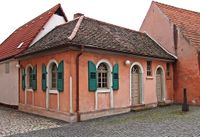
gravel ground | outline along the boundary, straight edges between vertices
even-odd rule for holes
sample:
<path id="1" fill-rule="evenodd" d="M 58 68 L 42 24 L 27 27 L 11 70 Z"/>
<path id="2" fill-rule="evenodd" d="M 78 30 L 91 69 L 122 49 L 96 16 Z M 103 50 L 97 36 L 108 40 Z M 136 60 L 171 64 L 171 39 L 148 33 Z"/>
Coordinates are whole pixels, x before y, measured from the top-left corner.
<path id="1" fill-rule="evenodd" d="M 44 129 L 54 128 L 59 127 L 66 123 L 59 121 L 46 118 L 34 115 L 26 114 L 28 113 L 23 113 L 17 110 L 8 108 L 1 106 L 0 107 L 0 137 L 3 136 L 7 136 L 22 133 L 24 133 L 37 130 Z"/>
<path id="2" fill-rule="evenodd" d="M 166 107 L 159 108 L 138 112 L 132 112 L 125 114 L 116 116 L 106 117 L 88 121 L 76 123 L 68 124 L 63 124 L 61 127 L 41 130 L 31 132 L 27 133 L 14 135 L 14 137 L 73 137 L 111 137 L 109 136 L 117 137 L 121 136 L 124 137 L 128 136 L 139 137 L 158 137 L 165 136 L 163 137 L 171 136 L 176 137 L 174 136 L 187 137 L 195 136 L 200 136 L 200 107 L 194 106 L 190 107 L 190 111 L 186 113 L 181 112 L 181 106 L 174 105 Z M 37 122 L 42 123 L 39 119 Z"/>

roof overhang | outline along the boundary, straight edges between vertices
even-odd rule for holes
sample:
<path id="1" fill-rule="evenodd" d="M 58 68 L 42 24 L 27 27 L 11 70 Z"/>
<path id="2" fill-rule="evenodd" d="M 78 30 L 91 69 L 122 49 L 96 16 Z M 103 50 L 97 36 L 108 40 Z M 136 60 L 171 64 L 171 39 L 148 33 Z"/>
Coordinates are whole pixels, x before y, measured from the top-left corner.
<path id="1" fill-rule="evenodd" d="M 84 45 L 84 51 L 87 52 L 97 53 L 102 54 L 110 54 L 115 55 L 128 56 L 136 58 L 140 58 L 156 60 L 160 60 L 170 62 L 175 62 L 176 60 L 177 59 L 162 58 L 154 56 L 148 56 L 136 54 L 129 53 L 125 52 L 110 50 L 97 48 L 93 47 L 90 45 Z M 49 49 L 45 49 L 41 51 L 30 54 L 24 55 L 20 55 L 16 57 L 17 59 L 22 60 L 29 58 L 31 58 L 37 56 L 42 56 L 54 53 L 57 53 L 67 51 L 80 51 L 83 46 L 83 45 L 79 45 L 74 43 L 69 43 L 65 44 L 59 45 L 59 48 L 57 47 Z"/>

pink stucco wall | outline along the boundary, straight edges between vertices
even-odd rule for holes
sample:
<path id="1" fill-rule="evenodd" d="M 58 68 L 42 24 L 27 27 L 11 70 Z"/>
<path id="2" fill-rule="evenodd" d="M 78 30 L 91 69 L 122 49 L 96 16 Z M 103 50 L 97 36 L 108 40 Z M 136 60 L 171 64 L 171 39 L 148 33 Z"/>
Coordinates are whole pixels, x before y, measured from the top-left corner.
<path id="1" fill-rule="evenodd" d="M 87 75 L 88 69 L 87 65 L 88 59 L 96 64 L 101 60 L 103 59 L 109 61 L 112 66 L 117 63 L 119 64 L 119 90 L 115 91 L 114 90 L 113 101 L 113 107 L 116 108 L 126 107 L 130 106 L 130 73 L 131 64 L 136 63 L 134 62 L 139 62 L 142 66 L 144 70 L 144 78 L 143 76 L 144 84 L 144 104 L 146 104 L 157 103 L 156 88 L 156 83 L 155 72 L 158 65 L 161 65 L 164 69 L 165 72 L 166 70 L 166 62 L 164 61 L 153 60 L 152 64 L 153 74 L 151 78 L 148 78 L 146 74 L 146 59 L 136 58 L 126 56 L 110 55 L 96 54 L 88 53 L 84 53 L 81 57 L 81 61 L 80 68 L 81 66 L 80 75 L 80 79 L 82 79 L 80 83 L 79 82 L 80 92 L 80 111 L 83 112 L 94 111 L 95 109 L 95 93 L 93 92 L 89 92 L 88 89 L 88 73 Z M 166 78 L 166 100 L 173 100 L 173 69 L 171 64 L 171 76 L 168 78 Z M 107 109 L 109 105 L 110 99 L 105 93 L 99 93 L 98 96 L 98 108 L 103 109 Z M 130 65 L 125 65 L 125 64 L 126 59 L 132 61 Z"/>
<path id="2" fill-rule="evenodd" d="M 144 58 L 134 57 L 130 56 L 109 54 L 101 53 L 94 53 L 84 52 L 80 58 L 80 71 L 79 69 L 80 77 L 79 90 L 80 112 L 89 112 L 96 111 L 95 106 L 95 92 L 88 92 L 88 61 L 92 61 L 96 64 L 103 59 L 108 61 L 112 66 L 117 63 L 119 66 L 119 90 L 113 92 L 113 108 L 117 108 L 130 107 L 130 69 L 132 64 L 136 62 L 140 63 L 142 65 L 144 72 L 143 81 L 144 79 L 144 104 L 157 103 L 156 92 L 155 88 L 156 84 L 155 72 L 158 65 L 162 66 L 164 69 L 164 74 L 166 70 L 166 61 L 153 59 L 152 62 L 153 76 L 149 79 L 146 75 L 146 59 Z M 48 55 L 35 56 L 30 58 L 21 60 L 20 62 L 21 66 L 25 68 L 28 64 L 37 65 L 37 89 L 34 93 L 34 106 L 45 108 L 46 97 L 46 93 L 42 91 L 41 84 L 41 75 L 42 77 L 41 69 L 42 63 L 47 64 L 51 59 L 55 59 L 58 63 L 59 62 L 64 59 L 64 84 L 65 82 L 64 91 L 60 95 L 60 112 L 69 112 L 70 106 L 70 93 L 69 80 L 71 75 L 73 82 L 72 88 L 73 92 L 73 99 L 72 97 L 73 105 L 73 112 L 76 112 L 76 57 L 79 52 L 71 51 L 66 52 L 58 53 L 52 53 Z M 98 107 L 97 105 L 98 110 L 111 109 L 111 102 L 110 93 L 106 93 L 98 93 L 97 97 L 98 99 Z M 173 69 L 171 63 L 171 74 L 170 78 L 166 78 L 166 100 L 173 100 Z M 50 101 L 49 106 L 51 110 L 57 111 L 57 95 L 50 95 Z M 25 94 L 21 87 L 21 72 L 20 74 L 20 103 L 24 104 Z M 129 65 L 125 65 L 125 60 L 130 60 L 131 64 Z"/>

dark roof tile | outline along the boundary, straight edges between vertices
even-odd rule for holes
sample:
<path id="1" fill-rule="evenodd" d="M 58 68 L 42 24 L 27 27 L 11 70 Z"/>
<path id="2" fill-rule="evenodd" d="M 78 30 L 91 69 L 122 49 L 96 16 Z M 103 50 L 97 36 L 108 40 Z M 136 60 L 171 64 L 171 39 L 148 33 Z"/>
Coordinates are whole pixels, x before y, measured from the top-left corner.
<path id="1" fill-rule="evenodd" d="M 73 43 L 79 45 L 85 45 L 83 46 L 93 48 L 104 49 L 109 51 L 122 52 L 137 55 L 143 56 L 147 56 L 159 58 L 171 59 L 175 59 L 174 57 L 170 55 L 160 47 L 160 46 L 144 33 L 139 32 L 128 29 L 111 24 L 100 21 L 86 17 L 84 17 L 74 39 L 70 40 L 67 38 L 70 36 L 74 29 L 78 20 L 79 19 L 76 19 L 65 24 L 57 27 L 35 44 L 22 54 L 19 56 L 23 56 L 45 50 L 50 48 L 54 48 L 60 44 L 65 44 L 65 46 L 69 43 Z"/>

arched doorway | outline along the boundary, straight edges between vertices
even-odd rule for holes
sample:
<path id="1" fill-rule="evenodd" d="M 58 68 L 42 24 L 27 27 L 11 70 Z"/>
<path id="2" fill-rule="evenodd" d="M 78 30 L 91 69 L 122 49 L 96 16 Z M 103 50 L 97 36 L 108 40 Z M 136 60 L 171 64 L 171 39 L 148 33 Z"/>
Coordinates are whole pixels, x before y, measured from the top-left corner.
<path id="1" fill-rule="evenodd" d="M 159 102 L 163 102 L 164 100 L 164 87 L 165 89 L 164 84 L 165 84 L 164 79 L 164 72 L 162 68 L 160 67 L 158 67 L 156 71 L 156 89 L 157 101 Z"/>
<path id="2" fill-rule="evenodd" d="M 135 64 L 135 66 L 134 64 L 131 70 L 131 105 L 134 106 L 142 103 L 143 102 L 142 99 L 142 74 L 143 76 L 142 72 L 143 72 L 141 67 L 139 65 Z"/>

